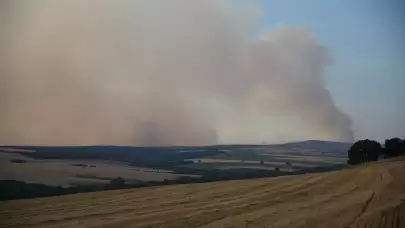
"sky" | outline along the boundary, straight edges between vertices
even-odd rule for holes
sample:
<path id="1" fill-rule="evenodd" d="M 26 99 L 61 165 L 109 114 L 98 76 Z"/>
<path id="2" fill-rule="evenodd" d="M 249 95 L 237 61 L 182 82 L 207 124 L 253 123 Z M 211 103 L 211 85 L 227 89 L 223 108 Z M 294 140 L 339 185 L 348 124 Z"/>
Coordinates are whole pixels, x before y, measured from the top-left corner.
<path id="1" fill-rule="evenodd" d="M 264 20 L 262 30 L 279 25 L 303 25 L 309 27 L 319 42 L 329 48 L 333 57 L 333 64 L 326 69 L 327 88 L 331 91 L 337 105 L 352 117 L 355 131 L 356 139 L 368 138 L 382 141 L 389 137 L 405 137 L 405 2 L 400 0 L 341 0 L 337 1 L 311 0 L 263 0 Z"/>
<path id="2" fill-rule="evenodd" d="M 157 146 L 170 145 L 196 145 L 242 143 L 273 143 L 314 139 L 349 142 L 367 138 L 383 142 L 385 138 L 398 137 L 405 138 L 405 25 L 404 21 L 405 3 L 400 0 L 212 0 L 128 0 L 116 1 L 58 0 L 17 1 L 7 0 L 0 2 L 0 108 L 0 144 L 71 145 L 92 145 L 96 144 Z"/>

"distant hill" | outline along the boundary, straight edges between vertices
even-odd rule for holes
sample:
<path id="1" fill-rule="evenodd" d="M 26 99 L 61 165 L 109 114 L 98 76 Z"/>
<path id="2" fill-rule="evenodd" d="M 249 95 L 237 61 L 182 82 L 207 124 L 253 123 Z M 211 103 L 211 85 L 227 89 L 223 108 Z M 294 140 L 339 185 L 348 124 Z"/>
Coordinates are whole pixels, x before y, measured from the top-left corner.
<path id="1" fill-rule="evenodd" d="M 12 151 L 32 158 L 53 159 L 102 159 L 129 162 L 133 162 L 142 161 L 142 163 L 149 163 L 156 165 L 155 163 L 181 163 L 184 159 L 188 159 L 211 156 L 221 153 L 221 150 L 229 150 L 234 151 L 254 148 L 257 150 L 264 150 L 272 152 L 296 154 L 294 153 L 304 154 L 308 153 L 331 154 L 335 155 L 346 156 L 347 152 L 353 143 L 313 140 L 303 141 L 280 144 L 262 145 L 219 145 L 205 146 L 183 147 L 176 146 L 170 147 L 143 147 L 121 146 L 31 146 L 0 146 L 0 151 L 5 148 L 14 150 Z M 197 153 L 178 153 L 185 151 L 201 151 Z"/>

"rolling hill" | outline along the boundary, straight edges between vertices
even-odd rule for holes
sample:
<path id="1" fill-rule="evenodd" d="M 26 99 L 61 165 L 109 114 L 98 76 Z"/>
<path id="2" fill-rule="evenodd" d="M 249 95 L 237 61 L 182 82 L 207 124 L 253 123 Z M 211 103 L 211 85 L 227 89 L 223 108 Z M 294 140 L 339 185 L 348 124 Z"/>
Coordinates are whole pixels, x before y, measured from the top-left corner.
<path id="1" fill-rule="evenodd" d="M 183 177 L 198 177 L 203 181 L 241 179 L 257 177 L 271 177 L 293 172 L 299 173 L 318 172 L 322 170 L 334 170 L 344 168 L 347 161 L 347 151 L 351 144 L 347 143 L 311 140 L 307 141 L 268 145 L 223 145 L 184 147 L 177 146 L 169 147 L 141 147 L 119 146 L 0 146 L 0 180 L 12 180 L 56 186 L 95 185 L 105 184 L 112 178 L 121 177 L 130 182 L 142 182 L 172 180 Z M 172 174 L 157 172 L 143 172 L 147 169 L 151 171 L 164 170 Z M 277 169 L 284 173 L 276 172 Z"/>
<path id="2" fill-rule="evenodd" d="M 0 227 L 193 227 L 245 227 L 284 228 L 299 227 L 379 227 L 383 228 L 394 227 L 405 227 L 405 158 L 401 157 L 393 160 L 388 160 L 332 172 L 259 179 L 216 182 L 198 184 L 178 185 L 127 190 L 119 190 L 35 199 L 0 202 Z"/>

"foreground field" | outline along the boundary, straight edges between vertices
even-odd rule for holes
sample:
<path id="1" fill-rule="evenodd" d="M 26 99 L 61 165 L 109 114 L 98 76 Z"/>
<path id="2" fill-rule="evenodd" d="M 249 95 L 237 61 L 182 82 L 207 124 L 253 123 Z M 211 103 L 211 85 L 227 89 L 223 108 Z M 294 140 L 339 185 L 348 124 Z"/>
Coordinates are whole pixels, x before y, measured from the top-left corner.
<path id="1" fill-rule="evenodd" d="M 282 227 L 288 228 L 295 227 L 405 227 L 405 161 L 403 157 L 395 160 L 381 162 L 335 172 L 249 180 L 205 183 L 129 190 L 121 190 L 26 200 L 19 200 L 0 203 L 0 227 L 206 227 L 265 227 L 269 228 Z"/>

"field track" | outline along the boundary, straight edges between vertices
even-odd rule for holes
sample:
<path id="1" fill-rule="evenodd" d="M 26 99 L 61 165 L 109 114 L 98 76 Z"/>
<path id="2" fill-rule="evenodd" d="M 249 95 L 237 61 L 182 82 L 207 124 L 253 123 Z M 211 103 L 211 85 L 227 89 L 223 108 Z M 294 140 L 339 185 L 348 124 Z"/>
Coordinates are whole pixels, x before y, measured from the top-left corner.
<path id="1" fill-rule="evenodd" d="M 405 157 L 395 159 L 334 172 L 259 179 L 170 186 L 127 190 L 119 190 L 55 197 L 0 202 L 0 227 L 35 227 L 39 228 L 54 227 L 101 227 L 105 228 L 126 227 L 202 227 L 206 228 L 231 227 L 251 228 L 256 227 L 270 228 L 315 227 L 401 228 L 405 228 Z"/>

